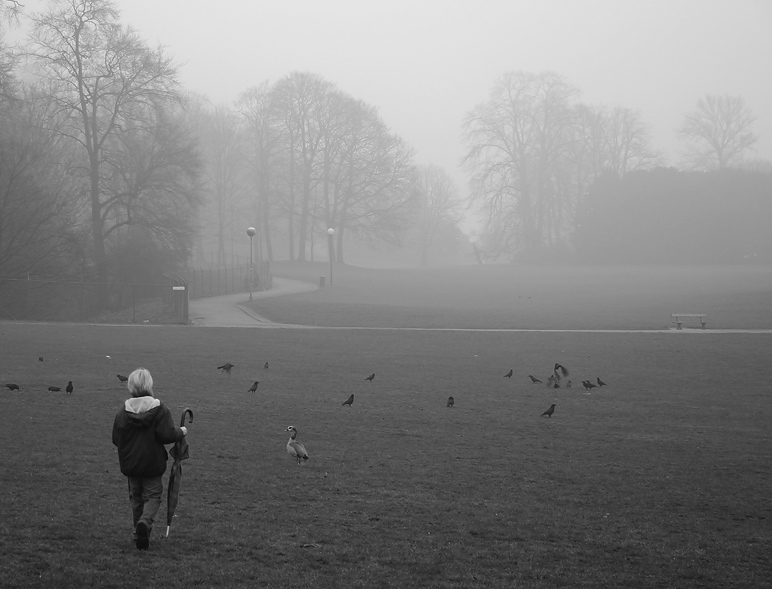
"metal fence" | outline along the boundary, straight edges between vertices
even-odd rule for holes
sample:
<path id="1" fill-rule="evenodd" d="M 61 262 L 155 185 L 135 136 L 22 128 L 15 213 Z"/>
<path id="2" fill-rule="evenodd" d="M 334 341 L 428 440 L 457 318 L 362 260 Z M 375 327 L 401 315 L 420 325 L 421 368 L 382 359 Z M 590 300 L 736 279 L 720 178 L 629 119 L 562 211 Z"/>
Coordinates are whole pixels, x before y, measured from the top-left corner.
<path id="1" fill-rule="evenodd" d="M 164 275 L 155 283 L 100 283 L 84 281 L 67 281 L 38 278 L 0 280 L 0 320 L 84 322 L 97 323 L 187 323 L 187 286 L 184 280 L 176 276 Z"/>
<path id="2" fill-rule="evenodd" d="M 249 264 L 245 265 L 225 266 L 215 266 L 207 268 L 190 269 L 180 273 L 179 277 L 188 284 L 188 299 L 195 299 L 240 293 L 250 291 Z M 253 265 L 252 291 L 268 290 L 271 286 L 270 264 L 266 262 L 258 262 Z"/>
<path id="3" fill-rule="evenodd" d="M 249 265 L 223 266 L 187 270 L 177 274 L 165 274 L 152 283 L 100 283 L 84 281 L 69 281 L 39 278 L 15 279 L 0 279 L 0 320 L 25 321 L 50 321 L 129 324 L 133 323 L 170 324 L 188 324 L 188 300 L 193 299 L 247 292 L 265 290 L 272 286 L 269 262 L 261 262 L 253 266 L 253 278 L 250 286 Z"/>

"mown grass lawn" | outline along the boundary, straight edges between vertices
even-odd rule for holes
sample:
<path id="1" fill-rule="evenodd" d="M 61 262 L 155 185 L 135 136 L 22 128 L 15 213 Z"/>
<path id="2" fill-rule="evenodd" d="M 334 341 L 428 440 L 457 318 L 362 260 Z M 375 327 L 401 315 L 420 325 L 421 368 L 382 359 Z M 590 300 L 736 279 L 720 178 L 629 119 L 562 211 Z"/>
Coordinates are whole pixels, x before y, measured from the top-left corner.
<path id="1" fill-rule="evenodd" d="M 429 331 L 233 329 L 174 326 L 98 326 L 1 323 L 0 328 L 0 383 L 17 382 L 22 392 L 0 391 L 0 489 L 0 586 L 15 587 L 772 587 L 772 555 L 771 335 L 695 333 L 546 333 Z M 191 458 L 183 465 L 182 493 L 170 539 L 161 539 L 166 517 L 163 507 L 147 553 L 133 548 L 126 484 L 109 438 L 113 418 L 128 393 L 115 377 L 141 365 L 153 372 L 157 394 L 178 417 L 187 405 L 196 413 L 189 435 Z M 530 383 L 527 374 L 547 377 L 556 361 L 569 367 L 574 388 L 551 389 Z M 285 452 L 288 424 L 296 425 L 312 459 L 300 467 Z M 609 385 L 587 394 L 577 382 L 601 376 Z M 76 386 L 73 396 L 46 392 L 49 385 L 63 386 L 70 379 Z M 215 370 L 225 360 L 236 365 L 230 377 Z M 539 416 L 553 402 L 558 405 L 552 419 Z M 356 396 L 352 408 L 340 406 L 351 392 Z M 254 379 L 261 383 L 256 395 L 246 392 Z M 448 395 L 455 396 L 454 408 L 445 408 Z"/>
<path id="2" fill-rule="evenodd" d="M 707 313 L 708 328 L 772 329 L 772 267 L 766 266 L 537 267 L 502 265 L 378 270 L 335 265 L 332 285 L 313 292 L 282 297 L 255 300 L 249 305 L 258 313 L 275 321 L 326 326 L 376 326 L 541 329 L 665 329 L 673 326 L 671 312 Z M 330 272 L 327 264 L 278 262 L 271 265 L 274 275 L 316 283 Z"/>

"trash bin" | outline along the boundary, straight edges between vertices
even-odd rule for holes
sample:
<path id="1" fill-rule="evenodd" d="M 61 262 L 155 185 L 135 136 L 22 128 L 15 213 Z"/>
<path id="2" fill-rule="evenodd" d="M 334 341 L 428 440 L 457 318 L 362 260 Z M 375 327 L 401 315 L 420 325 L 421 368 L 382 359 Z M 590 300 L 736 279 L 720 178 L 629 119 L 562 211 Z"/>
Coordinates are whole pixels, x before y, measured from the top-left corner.
<path id="1" fill-rule="evenodd" d="M 321 288 L 325 287 L 325 283 L 326 279 L 325 276 L 320 276 L 319 283 L 320 288 Z"/>

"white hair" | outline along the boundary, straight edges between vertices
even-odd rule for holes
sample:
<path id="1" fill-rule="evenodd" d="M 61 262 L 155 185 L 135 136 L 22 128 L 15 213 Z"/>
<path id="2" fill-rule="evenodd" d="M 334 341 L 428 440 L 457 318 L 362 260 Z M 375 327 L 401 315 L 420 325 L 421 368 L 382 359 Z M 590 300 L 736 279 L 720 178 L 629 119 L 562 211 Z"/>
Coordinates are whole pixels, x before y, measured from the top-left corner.
<path id="1" fill-rule="evenodd" d="M 138 368 L 129 375 L 127 383 L 127 387 L 130 393 L 135 397 L 147 395 L 153 396 L 153 380 L 149 371 L 144 368 Z"/>

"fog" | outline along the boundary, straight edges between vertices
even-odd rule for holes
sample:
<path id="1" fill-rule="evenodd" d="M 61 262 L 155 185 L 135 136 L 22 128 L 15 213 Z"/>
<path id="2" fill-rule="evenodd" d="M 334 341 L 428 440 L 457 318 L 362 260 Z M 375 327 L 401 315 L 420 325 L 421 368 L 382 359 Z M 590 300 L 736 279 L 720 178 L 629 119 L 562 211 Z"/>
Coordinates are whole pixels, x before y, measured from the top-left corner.
<path id="1" fill-rule="evenodd" d="M 415 151 L 415 164 L 440 167 L 452 180 L 463 203 L 471 193 L 470 181 L 487 182 L 484 169 L 460 165 L 470 151 L 468 122 L 483 105 L 494 103 L 496 89 L 507 75 L 537 76 L 530 89 L 555 78 L 571 90 L 570 107 L 581 105 L 606 114 L 624 110 L 645 133 L 650 150 L 632 166 L 615 170 L 620 175 L 657 166 L 686 169 L 686 147 L 676 131 L 705 96 L 739 97 L 754 118 L 750 129 L 758 140 L 743 154 L 760 170 L 772 162 L 772 34 L 772 4 L 751 0 L 729 3 L 717 0 L 630 2 L 591 0 L 586 2 L 489 0 L 481 2 L 440 0 L 371 2 L 347 0 L 273 2 L 233 0 L 216 5 L 198 0 L 116 0 L 122 23 L 132 26 L 152 46 L 162 45 L 178 66 L 182 89 L 207 98 L 212 106 L 233 107 L 243 92 L 264 82 L 274 84 L 298 72 L 319 76 L 350 96 L 376 108 L 385 125 Z M 474 207 L 457 209 L 458 226 L 477 243 L 450 252 L 445 243 L 434 243 L 430 264 L 511 261 L 511 251 L 482 257 L 476 247 L 495 251 L 501 244 L 488 247 L 482 233 L 484 214 L 501 216 L 502 232 L 518 233 L 527 250 L 529 220 L 513 207 L 503 211 L 478 201 Z M 556 215 L 553 224 L 538 227 L 551 261 L 563 259 L 563 247 L 579 235 L 587 245 L 587 227 L 602 221 L 613 223 L 608 207 L 591 212 L 590 181 L 571 187 L 571 196 L 557 202 L 574 216 L 567 222 Z M 222 263 L 224 248 L 231 260 L 248 257 L 249 244 L 232 218 L 227 234 L 214 237 L 210 227 L 203 247 L 198 247 L 197 263 Z M 346 244 L 346 263 L 415 265 L 416 253 L 387 253 L 352 242 L 348 236 L 338 245 L 340 258 Z M 329 251 L 324 228 L 315 221 L 300 259 L 326 260 Z M 736 238 L 729 248 L 741 259 L 768 257 L 766 241 Z M 762 201 L 767 187 L 760 179 L 745 179 L 740 184 L 759 186 L 760 194 L 744 201 L 763 204 L 738 212 L 756 218 L 768 208 Z M 292 256 L 292 240 L 277 230 L 276 258 Z M 689 216 L 695 195 L 676 192 L 685 198 L 679 217 Z M 45 2 L 30 0 L 24 4 L 30 13 L 45 8 Z M 591 245 L 597 252 L 611 246 L 596 239 Z M 710 262 L 684 253 L 683 260 Z M 741 235 L 740 221 L 728 233 Z M 21 37 L 18 28 L 9 32 L 10 39 Z M 689 182 L 679 177 L 673 184 L 685 187 Z M 212 251 L 220 246 L 220 259 L 215 262 Z M 621 212 L 630 217 L 634 205 Z M 263 242 L 258 228 L 258 251 Z M 511 220 L 520 215 L 515 230 Z M 458 237 L 446 235 L 447 244 Z M 710 197 L 719 203 L 721 194 Z"/>
<path id="2" fill-rule="evenodd" d="M 508 71 L 555 72 L 581 91 L 581 102 L 633 109 L 650 130 L 652 147 L 662 154 L 664 165 L 679 165 L 683 146 L 675 134 L 686 113 L 693 110 L 698 99 L 708 94 L 741 96 L 757 118 L 752 129 L 760 137 L 751 156 L 772 160 L 772 77 L 768 75 L 772 61 L 772 5 L 759 1 L 686 1 L 620 2 L 613 0 L 524 2 L 493 0 L 481 2 L 444 0 L 367 2 L 333 0 L 322 2 L 230 2 L 216 15 L 209 2 L 122 0 L 123 18 L 142 32 L 149 41 L 161 43 L 182 63 L 181 77 L 186 87 L 206 95 L 216 103 L 232 103 L 243 90 L 266 80 L 273 82 L 294 71 L 318 73 L 344 91 L 377 107 L 386 124 L 416 150 L 416 162 L 441 166 L 453 178 L 462 196 L 468 195 L 469 174 L 459 166 L 466 152 L 461 139 L 462 121 L 472 108 L 486 99 L 498 78 Z M 468 212 L 461 226 L 466 232 L 480 231 L 481 220 Z"/>
<path id="3" fill-rule="evenodd" d="M 772 4 L 759 0 L 722 1 L 718 0 L 619 2 L 615 0 L 564 1 L 462 0 L 393 0 L 377 2 L 327 0 L 323 2 L 234 0 L 218 5 L 198 0 L 119 0 L 124 20 L 139 30 L 150 43 L 161 43 L 182 65 L 181 78 L 186 86 L 222 104 L 234 101 L 240 92 L 265 80 L 275 81 L 293 71 L 317 72 L 349 94 L 378 107 L 385 122 L 416 149 L 418 162 L 437 164 L 454 174 L 463 189 L 466 180 L 457 167 L 465 152 L 460 141 L 461 120 L 474 105 L 486 99 L 495 80 L 506 71 L 555 71 L 582 90 L 582 101 L 637 109 L 652 128 L 654 146 L 676 163 L 679 146 L 674 131 L 699 98 L 707 94 L 742 96 L 758 118 L 753 130 L 759 135 L 758 156 L 772 160 L 772 49 Z"/>

